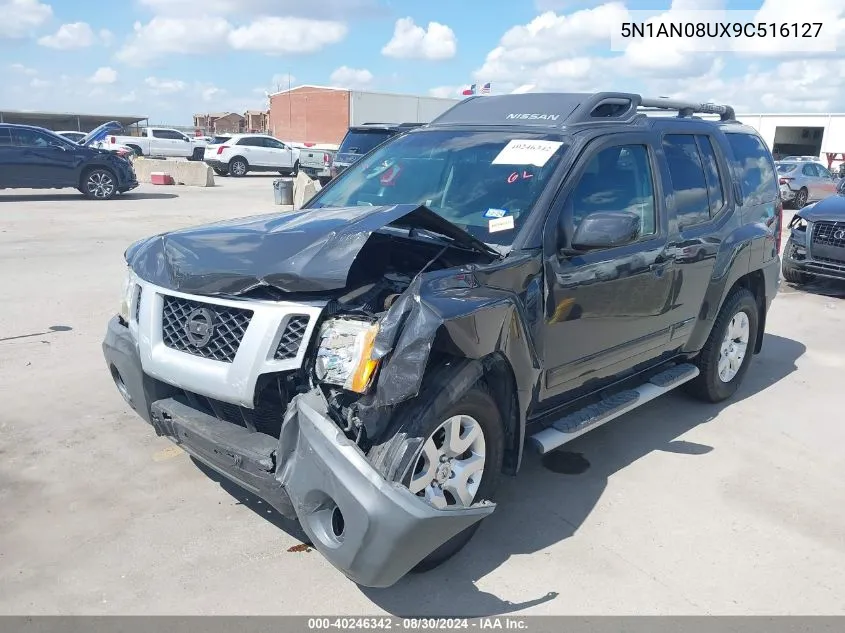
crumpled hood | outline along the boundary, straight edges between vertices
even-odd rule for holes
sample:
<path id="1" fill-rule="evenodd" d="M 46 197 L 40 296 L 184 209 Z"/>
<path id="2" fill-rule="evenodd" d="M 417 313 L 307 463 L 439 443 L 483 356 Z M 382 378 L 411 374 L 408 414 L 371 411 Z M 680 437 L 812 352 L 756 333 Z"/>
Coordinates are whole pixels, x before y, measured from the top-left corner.
<path id="1" fill-rule="evenodd" d="M 448 236 L 462 246 L 493 254 L 489 247 L 424 206 L 405 204 L 384 206 L 325 207 L 235 219 L 166 233 L 136 242 L 125 253 L 126 261 L 137 275 L 148 282 L 176 291 L 206 295 L 237 295 L 261 286 L 270 286 L 285 292 L 316 292 L 345 288 L 349 270 L 358 254 L 374 232 L 388 225 L 429 230 Z"/>
<path id="2" fill-rule="evenodd" d="M 796 214 L 808 221 L 813 222 L 824 220 L 831 221 L 845 221 L 845 195 L 837 194 L 826 198 L 816 203 L 797 211 Z"/>

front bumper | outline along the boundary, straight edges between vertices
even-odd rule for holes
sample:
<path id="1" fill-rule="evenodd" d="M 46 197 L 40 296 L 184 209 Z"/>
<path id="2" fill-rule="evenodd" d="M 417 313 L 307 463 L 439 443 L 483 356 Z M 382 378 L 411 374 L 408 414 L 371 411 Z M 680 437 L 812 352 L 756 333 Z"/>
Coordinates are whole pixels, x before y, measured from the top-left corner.
<path id="1" fill-rule="evenodd" d="M 189 407 L 180 397 L 178 390 L 151 380 L 141 368 L 141 359 L 129 329 L 113 318 L 102 346 L 106 360 L 120 391 L 136 411 L 153 425 L 157 434 L 169 437 L 195 458 L 268 502 L 285 516 L 298 520 L 316 548 L 337 568 L 358 584 L 373 587 L 390 587 L 437 547 L 493 512 L 495 504 L 484 501 L 464 510 L 437 510 L 400 484 L 385 480 L 360 451 L 328 417 L 326 404 L 319 391 L 295 396 L 286 411 L 280 439 L 228 423 Z"/>
<path id="2" fill-rule="evenodd" d="M 817 277 L 845 280 L 845 259 L 841 249 L 809 244 L 809 249 L 805 231 L 799 231 L 793 230 L 785 246 L 783 254 L 783 268 Z"/>
<path id="3" fill-rule="evenodd" d="M 796 194 L 796 192 L 791 189 L 788 185 L 782 184 L 780 187 L 780 194 L 783 201 L 786 202 L 793 200 Z"/>

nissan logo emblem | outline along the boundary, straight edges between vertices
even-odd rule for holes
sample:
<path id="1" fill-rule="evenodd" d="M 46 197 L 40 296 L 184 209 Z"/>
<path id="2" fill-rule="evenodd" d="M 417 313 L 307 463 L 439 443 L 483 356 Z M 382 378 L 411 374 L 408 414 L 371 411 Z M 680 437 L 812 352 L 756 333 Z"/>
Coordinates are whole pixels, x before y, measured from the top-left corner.
<path id="1" fill-rule="evenodd" d="M 845 229 L 837 229 L 833 234 L 833 238 L 837 240 L 845 240 Z"/>
<path id="2" fill-rule="evenodd" d="M 196 308 L 189 314 L 185 324 L 184 329 L 186 335 L 191 344 L 197 348 L 202 348 L 206 346 L 213 337 L 216 314 L 207 308 Z"/>

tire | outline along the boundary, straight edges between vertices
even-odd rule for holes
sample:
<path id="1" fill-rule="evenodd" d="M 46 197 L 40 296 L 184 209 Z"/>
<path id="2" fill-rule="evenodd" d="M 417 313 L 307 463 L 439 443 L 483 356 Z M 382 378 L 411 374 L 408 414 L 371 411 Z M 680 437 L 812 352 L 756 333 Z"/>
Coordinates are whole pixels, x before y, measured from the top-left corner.
<path id="1" fill-rule="evenodd" d="M 808 197 L 808 190 L 802 187 L 796 194 L 793 200 L 793 209 L 799 210 L 806 206 Z"/>
<path id="2" fill-rule="evenodd" d="M 289 176 L 296 177 L 298 174 L 300 166 L 299 161 L 296 161 L 294 164 L 292 169 Z"/>
<path id="3" fill-rule="evenodd" d="M 249 169 L 248 161 L 241 157 L 235 157 L 228 162 L 228 174 L 233 177 L 243 177 L 248 173 Z"/>
<path id="4" fill-rule="evenodd" d="M 759 323 L 759 307 L 753 294 L 745 288 L 736 288 L 730 294 L 720 310 L 707 341 L 695 361 L 700 371 L 699 376 L 687 383 L 689 392 L 696 397 L 709 403 L 718 403 L 731 397 L 739 387 L 750 364 L 757 336 Z M 735 333 L 741 330 L 742 316 L 743 314 L 747 322 L 745 347 L 738 369 L 728 373 L 729 380 L 720 376 L 720 362 L 724 345 L 728 345 L 726 339 L 733 322 Z M 733 348 L 738 350 L 740 346 L 734 341 Z"/>
<path id="5" fill-rule="evenodd" d="M 133 152 L 135 156 L 143 156 L 143 153 L 140 147 L 135 145 L 127 145 Z"/>
<path id="6" fill-rule="evenodd" d="M 101 200 L 109 200 L 115 197 L 117 193 L 117 180 L 113 172 L 105 168 L 94 168 L 88 170 L 83 174 L 82 181 L 80 188 L 85 196 L 90 199 Z"/>
<path id="7" fill-rule="evenodd" d="M 192 155 L 187 159 L 190 161 L 202 161 L 204 157 L 204 148 L 194 148 Z"/>
<path id="8" fill-rule="evenodd" d="M 790 283 L 800 285 L 808 283 L 813 278 L 809 275 L 793 268 L 789 268 L 784 263 L 782 270 L 784 280 Z"/>
<path id="9" fill-rule="evenodd" d="M 225 177 L 229 175 L 227 170 L 222 169 L 214 167 L 213 170 L 214 171 L 216 175 Z"/>
<path id="10" fill-rule="evenodd" d="M 469 416 L 483 431 L 484 453 L 483 473 L 472 501 L 492 500 L 499 483 L 504 449 L 504 435 L 502 417 L 485 384 L 479 382 L 455 400 L 448 388 L 448 379 L 454 377 L 450 371 L 433 377 L 428 387 L 406 407 L 400 407 L 394 416 L 395 421 L 385 434 L 389 439 L 371 449 L 368 456 L 377 469 L 391 481 L 399 481 L 409 488 L 415 474 L 416 466 L 422 458 L 425 444 L 443 423 L 458 415 Z M 450 539 L 416 565 L 411 572 L 420 573 L 433 569 L 451 558 L 469 542 L 481 523 L 477 523 Z M 441 495 L 454 501 L 458 500 L 444 488 Z"/>

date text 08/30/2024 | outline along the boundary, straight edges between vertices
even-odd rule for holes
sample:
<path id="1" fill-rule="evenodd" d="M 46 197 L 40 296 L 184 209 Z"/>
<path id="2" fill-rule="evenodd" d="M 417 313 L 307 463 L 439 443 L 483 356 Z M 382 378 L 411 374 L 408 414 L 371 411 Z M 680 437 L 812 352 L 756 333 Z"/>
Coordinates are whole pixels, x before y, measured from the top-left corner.
<path id="1" fill-rule="evenodd" d="M 463 618 L 409 618 L 381 617 L 317 617 L 308 619 L 308 630 L 346 630 L 351 631 L 374 630 L 431 630 L 435 631 L 476 629 L 481 630 L 527 630 L 527 623 L 524 619 L 508 617 L 484 617 L 475 619 Z"/>

